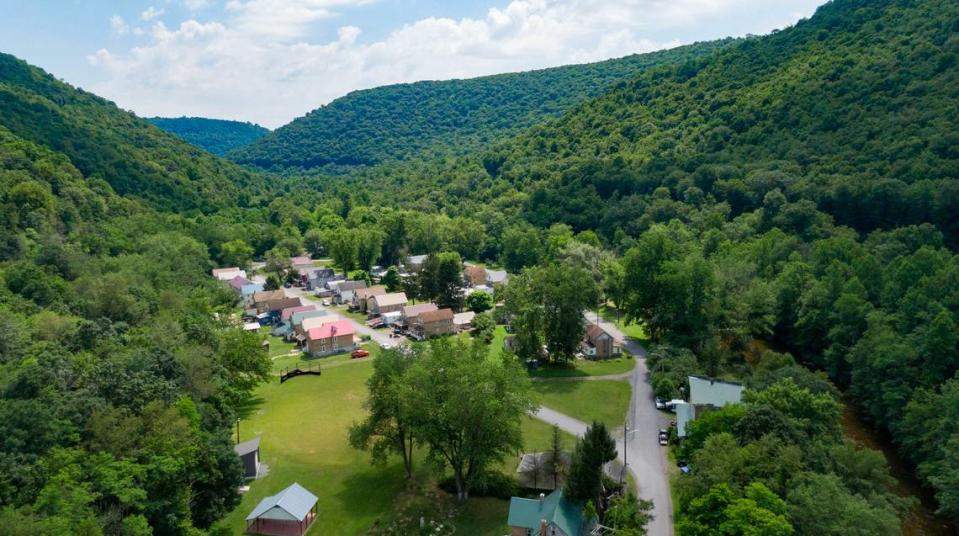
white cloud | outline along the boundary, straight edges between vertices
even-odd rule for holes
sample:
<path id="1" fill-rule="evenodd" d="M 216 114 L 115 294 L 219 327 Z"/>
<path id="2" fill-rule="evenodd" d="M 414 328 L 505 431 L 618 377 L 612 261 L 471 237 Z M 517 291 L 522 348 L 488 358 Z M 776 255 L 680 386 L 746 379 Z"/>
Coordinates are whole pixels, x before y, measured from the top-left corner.
<path id="1" fill-rule="evenodd" d="M 193 11 L 198 11 L 204 9 L 210 5 L 210 0 L 184 0 L 184 4 L 188 10 Z"/>
<path id="2" fill-rule="evenodd" d="M 111 27 L 114 32 L 119 35 L 124 35 L 129 33 L 130 29 L 129 25 L 124 21 L 123 17 L 117 15 L 113 15 L 110 20 Z"/>
<path id="3" fill-rule="evenodd" d="M 711 24 L 712 18 L 731 8 L 758 4 L 764 0 L 515 0 L 478 18 L 425 18 L 395 29 L 380 40 L 365 43 L 357 26 L 341 25 L 334 40 L 310 42 L 309 35 L 317 21 L 330 22 L 342 8 L 364 4 L 372 0 L 230 0 L 227 4 L 228 18 L 218 22 L 185 21 L 172 29 L 157 21 L 146 35 L 147 43 L 118 55 L 103 49 L 88 57 L 90 63 L 109 72 L 108 80 L 93 89 L 142 115 L 195 115 L 252 120 L 273 128 L 352 90 L 392 83 L 467 77 L 592 61 L 675 46 L 681 43 L 676 37 L 653 38 L 649 35 L 676 35 L 685 24 Z M 756 33 L 772 28 L 755 28 Z"/>
<path id="4" fill-rule="evenodd" d="M 150 21 L 161 16 L 165 13 L 165 9 L 162 8 L 158 9 L 150 5 L 146 10 L 142 12 L 140 18 L 144 21 Z"/>

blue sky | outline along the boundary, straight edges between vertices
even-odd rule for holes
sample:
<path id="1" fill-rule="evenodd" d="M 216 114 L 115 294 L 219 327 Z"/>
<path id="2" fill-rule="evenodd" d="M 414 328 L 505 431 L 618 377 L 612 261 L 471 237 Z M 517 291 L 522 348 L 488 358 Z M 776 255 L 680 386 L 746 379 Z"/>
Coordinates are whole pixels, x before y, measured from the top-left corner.
<path id="1" fill-rule="evenodd" d="M 99 94 L 141 115 L 193 115 L 253 121 L 274 128 L 353 90 L 415 80 L 460 78 L 599 60 L 733 35 L 762 34 L 809 16 L 823 0 L 472 0 L 123 0 L 0 0 L 0 51 L 16 55 L 73 84 Z"/>

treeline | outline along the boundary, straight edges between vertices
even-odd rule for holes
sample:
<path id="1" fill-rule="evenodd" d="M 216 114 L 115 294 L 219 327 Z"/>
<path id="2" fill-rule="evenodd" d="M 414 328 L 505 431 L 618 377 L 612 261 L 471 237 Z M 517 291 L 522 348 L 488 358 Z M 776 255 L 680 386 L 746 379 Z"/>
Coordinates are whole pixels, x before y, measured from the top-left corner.
<path id="1" fill-rule="evenodd" d="M 192 144 L 202 148 L 213 154 L 221 156 L 232 150 L 250 143 L 268 134 L 269 130 L 256 124 L 247 122 L 191 117 L 168 118 L 158 117 L 146 118 L 152 124 Z"/>
<path id="2" fill-rule="evenodd" d="M 218 159 L 135 116 L 118 108 L 109 101 L 70 86 L 10 55 L 0 53 L 0 125 L 19 137 L 62 154 L 87 178 L 105 180 L 117 194 L 147 200 L 152 206 L 164 210 L 182 212 L 210 212 L 229 206 L 246 206 L 267 189 L 264 179 L 227 161 Z"/>
<path id="3" fill-rule="evenodd" d="M 423 160 L 444 156 L 469 154 L 483 150 L 548 118 L 555 117 L 601 93 L 614 84 L 630 78 L 642 70 L 663 64 L 677 64 L 711 53 L 735 41 L 728 39 L 595 63 L 461 80 L 431 81 L 394 85 L 353 92 L 311 112 L 278 129 L 261 140 L 231 152 L 228 157 L 240 163 L 274 171 L 307 170 L 341 173 L 358 166 L 367 166 L 396 161 Z"/>
<path id="4" fill-rule="evenodd" d="M 0 524 L 5 534 L 115 534 L 143 536 L 154 534 L 200 534 L 238 503 L 243 471 L 232 449 L 231 432 L 238 413 L 253 387 L 269 375 L 269 362 L 258 335 L 245 333 L 228 322 L 237 298 L 208 277 L 212 265 L 206 247 L 190 235 L 191 224 L 182 217 L 158 213 L 143 203 L 118 196 L 105 180 L 85 176 L 65 156 L 19 138 L 0 126 Z"/>

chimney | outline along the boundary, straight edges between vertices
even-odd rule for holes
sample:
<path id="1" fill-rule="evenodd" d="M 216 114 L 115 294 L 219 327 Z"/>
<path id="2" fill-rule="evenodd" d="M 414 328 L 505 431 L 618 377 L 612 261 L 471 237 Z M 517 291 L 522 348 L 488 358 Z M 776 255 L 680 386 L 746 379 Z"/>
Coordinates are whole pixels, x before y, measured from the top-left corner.
<path id="1" fill-rule="evenodd" d="M 546 519 L 541 519 L 540 524 L 539 536 L 547 536 L 547 529 L 548 525 Z"/>

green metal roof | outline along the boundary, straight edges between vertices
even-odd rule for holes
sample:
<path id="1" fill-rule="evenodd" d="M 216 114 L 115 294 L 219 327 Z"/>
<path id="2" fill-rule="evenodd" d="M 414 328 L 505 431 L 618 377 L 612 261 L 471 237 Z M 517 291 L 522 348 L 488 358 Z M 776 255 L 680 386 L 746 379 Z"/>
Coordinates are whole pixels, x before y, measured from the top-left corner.
<path id="1" fill-rule="evenodd" d="M 516 497 L 511 497 L 508 521 L 508 525 L 512 527 L 521 527 L 533 530 L 538 530 L 540 526 L 540 521 L 544 519 L 549 523 L 553 524 L 569 536 L 579 536 L 582 525 L 582 506 L 564 499 L 562 489 L 557 489 L 541 500 Z"/>

